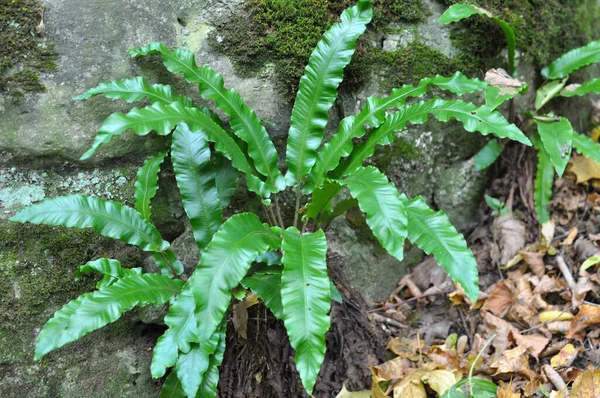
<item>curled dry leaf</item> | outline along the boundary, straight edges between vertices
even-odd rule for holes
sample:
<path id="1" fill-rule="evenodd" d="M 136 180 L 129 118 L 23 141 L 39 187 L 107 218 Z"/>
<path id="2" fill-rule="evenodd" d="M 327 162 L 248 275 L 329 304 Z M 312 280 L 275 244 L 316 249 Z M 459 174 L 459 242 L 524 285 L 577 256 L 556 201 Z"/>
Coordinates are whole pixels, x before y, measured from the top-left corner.
<path id="1" fill-rule="evenodd" d="M 492 69 L 487 71 L 485 75 L 485 81 L 490 85 L 495 86 L 500 88 L 499 95 L 506 95 L 504 94 L 516 95 L 520 88 L 525 87 L 525 83 L 521 81 L 510 76 L 504 69 L 499 68 L 497 69 Z"/>
<path id="2" fill-rule="evenodd" d="M 500 398 L 520 398 L 521 394 L 513 392 L 513 388 L 512 383 L 510 383 L 506 385 L 505 386 L 503 382 L 500 382 L 500 385 L 497 391 L 497 397 Z"/>
<path id="3" fill-rule="evenodd" d="M 427 385 L 439 395 L 437 396 L 442 396 L 450 387 L 460 380 L 461 374 L 452 372 L 445 370 L 414 370 L 393 387 L 394 398 L 426 398 L 427 396 L 425 385 Z"/>
<path id="4" fill-rule="evenodd" d="M 571 344 L 567 344 L 562 348 L 558 354 L 551 358 L 550 366 L 554 368 L 565 367 L 570 366 L 577 357 L 578 353 L 581 351 L 581 347 L 577 348 Z"/>
<path id="5" fill-rule="evenodd" d="M 503 352 L 501 357 L 497 358 L 490 366 L 491 369 L 496 369 L 494 376 L 501 375 L 519 375 L 528 379 L 534 378 L 536 374 L 530 369 L 528 355 L 524 347 L 517 347 L 516 348 Z"/>
<path id="6" fill-rule="evenodd" d="M 561 243 L 560 241 L 560 245 L 565 246 L 571 245 L 574 241 L 578 234 L 578 228 L 576 227 L 572 227 L 569 231 L 568 235 Z"/>
<path id="7" fill-rule="evenodd" d="M 526 239 L 526 228 L 523 222 L 514 218 L 511 214 L 500 217 L 496 220 L 494 230 L 494 241 L 495 245 L 492 248 L 492 257 L 495 263 L 503 266 L 507 264 L 519 251 L 525 247 Z"/>
<path id="8" fill-rule="evenodd" d="M 589 305 L 581 305 L 579 308 L 579 312 L 571 322 L 570 325 L 570 331 L 568 337 L 571 338 L 579 332 L 584 330 L 588 327 L 600 324 L 600 307 Z"/>
<path id="9" fill-rule="evenodd" d="M 541 245 L 546 248 L 550 247 L 555 235 L 555 223 L 552 219 L 542 224 L 541 229 L 541 234 L 542 240 Z"/>
<path id="10" fill-rule="evenodd" d="M 545 257 L 545 253 L 541 252 L 532 252 L 520 251 L 519 253 L 522 257 L 523 261 L 528 265 L 532 271 L 536 276 L 541 277 L 545 274 L 545 265 L 543 259 Z"/>
<path id="11" fill-rule="evenodd" d="M 542 323 L 546 322 L 563 321 L 568 321 L 573 319 L 575 317 L 571 313 L 567 311 L 562 311 L 550 310 L 548 311 L 544 311 L 539 314 L 539 319 Z"/>

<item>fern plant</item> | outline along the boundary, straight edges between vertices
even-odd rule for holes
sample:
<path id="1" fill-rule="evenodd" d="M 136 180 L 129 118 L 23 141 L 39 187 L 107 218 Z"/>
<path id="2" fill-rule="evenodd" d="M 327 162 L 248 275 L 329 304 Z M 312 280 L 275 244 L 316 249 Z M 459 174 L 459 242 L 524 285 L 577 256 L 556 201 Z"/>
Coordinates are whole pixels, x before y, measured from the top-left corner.
<path id="1" fill-rule="evenodd" d="M 593 41 L 582 47 L 567 52 L 541 71 L 542 76 L 548 81 L 536 91 L 535 111 L 521 110 L 531 117 L 537 128 L 537 132 L 530 135 L 538 156 L 537 169 L 534 186 L 534 199 L 537 218 L 540 223 L 546 223 L 550 217 L 548 206 L 551 199 L 554 171 L 561 177 L 565 170 L 573 147 L 584 156 L 600 162 L 600 146 L 586 135 L 575 132 L 569 120 L 563 117 L 543 112 L 542 108 L 554 98 L 559 96 L 566 97 L 581 96 L 594 93 L 600 93 L 600 78 L 596 78 L 581 84 L 567 85 L 570 74 L 584 67 L 600 62 L 600 41 Z M 488 16 L 503 29 L 507 41 L 510 76 L 515 73 L 514 60 L 516 36 L 509 24 L 497 18 L 487 11 L 466 3 L 459 3 L 450 7 L 440 18 L 440 22 L 447 23 L 455 22 L 476 14 Z M 485 95 L 486 105 L 491 109 L 498 107 L 502 102 L 526 91 L 527 86 L 508 76 L 499 77 L 491 75 L 489 80 L 493 80 L 498 83 L 488 85 Z M 482 170 L 490 166 L 501 154 L 506 145 L 493 138 L 476 156 L 475 163 L 476 170 Z"/>
<path id="2" fill-rule="evenodd" d="M 150 105 L 110 115 L 100 128 L 91 149 L 81 157 L 87 159 L 112 138 L 130 129 L 140 136 L 154 131 L 159 135 L 173 135 L 170 156 L 183 204 L 202 256 L 193 274 L 185 281 L 180 278 L 184 268 L 152 222 L 150 202 L 157 191 L 158 171 L 168 154 L 164 151 L 146 160 L 139 172 L 135 187 L 135 209 L 99 198 L 76 195 L 47 199 L 18 212 L 11 220 L 69 227 L 93 228 L 103 235 L 135 245 L 152 254 L 161 274 L 143 274 L 140 269 L 124 270 L 116 259 L 98 259 L 82 266 L 79 273 L 98 272 L 104 276 L 95 292 L 85 294 L 64 306 L 43 326 L 36 344 L 36 359 L 113 321 L 135 306 L 170 304 L 165 320 L 168 330 L 157 340 L 151 365 L 152 377 L 161 378 L 170 370 L 160 396 L 214 397 L 225 346 L 226 315 L 232 300 L 232 291 L 241 286 L 254 292 L 284 324 L 295 352 L 295 364 L 305 389 L 311 394 L 326 350 L 325 337 L 330 325 L 329 311 L 332 294 L 326 263 L 327 244 L 324 230 L 331 220 L 357 205 L 366 215 L 367 223 L 383 247 L 402 261 L 405 238 L 435 258 L 474 301 L 478 294 L 478 274 L 474 256 L 443 212 L 430 209 L 423 198 L 400 195 L 394 185 L 376 167 L 362 165 L 378 145 L 388 145 L 409 123 L 422 124 L 431 116 L 445 122 L 454 118 L 468 131 L 516 140 L 530 146 L 522 132 L 496 111 L 459 100 L 432 99 L 407 105 L 407 100 L 424 96 L 430 86 L 459 95 L 486 89 L 487 83 L 458 74 L 448 77 L 437 76 L 395 89 L 387 97 L 370 97 L 358 115 L 344 118 L 330 141 L 322 145 L 328 112 L 335 101 L 345 66 L 350 62 L 357 40 L 371 20 L 372 9 L 369 0 L 362 0 L 342 13 L 341 20 L 327 31 L 311 55 L 293 107 L 285 160 L 286 174 L 278 168 L 278 156 L 274 146 L 256 113 L 247 107 L 237 91 L 225 88 L 223 78 L 208 66 L 197 66 L 193 52 L 182 49 L 171 50 L 159 42 L 129 51 L 134 58 L 158 53 L 169 72 L 182 74 L 187 81 L 198 85 L 200 95 L 229 117 L 227 124 L 209 109 L 195 106 L 191 99 L 174 93 L 169 86 L 148 83 L 141 77 L 101 84 L 76 98 L 85 99 L 98 95 L 130 102 L 148 98 Z M 261 198 L 267 223 L 254 213 L 237 214 L 224 221 L 222 214 L 242 174 L 246 187 Z M 293 189 L 297 197 L 293 223 L 285 226 L 276 195 L 286 189 Z M 346 189 L 351 199 L 337 198 Z M 357 146 L 352 142 L 364 138 Z"/>

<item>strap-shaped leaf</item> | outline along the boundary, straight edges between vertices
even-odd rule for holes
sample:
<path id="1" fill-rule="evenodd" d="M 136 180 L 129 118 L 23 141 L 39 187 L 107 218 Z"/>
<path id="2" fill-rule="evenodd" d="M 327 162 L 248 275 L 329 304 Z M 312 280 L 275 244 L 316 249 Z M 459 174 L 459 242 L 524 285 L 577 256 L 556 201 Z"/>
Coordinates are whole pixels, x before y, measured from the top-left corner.
<path id="1" fill-rule="evenodd" d="M 584 46 L 570 51 L 560 57 L 551 63 L 548 67 L 544 68 L 541 72 L 544 77 L 548 79 L 560 79 L 581 68 L 595 63 L 600 62 L 600 41 L 593 41 Z"/>
<path id="2" fill-rule="evenodd" d="M 536 111 L 540 109 L 552 99 L 560 94 L 568 79 L 569 78 L 565 78 L 561 80 L 551 81 L 540 88 L 536 91 L 536 95 L 535 104 Z"/>
<path id="3" fill-rule="evenodd" d="M 246 106 L 240 95 L 235 89 L 225 89 L 222 76 L 207 66 L 198 67 L 195 62 L 194 54 L 188 50 L 180 49 L 170 50 L 161 43 L 152 43 L 147 46 L 130 50 L 130 54 L 135 57 L 151 54 L 162 54 L 163 62 L 168 70 L 173 73 L 183 73 L 187 81 L 198 84 L 200 95 L 206 98 L 212 99 L 217 107 L 230 117 L 229 122 L 236 135 L 248 144 L 248 152 L 254 161 L 256 169 L 262 174 L 266 176 L 272 192 L 277 192 L 284 188 L 283 177 L 277 167 L 277 152 L 267 132 L 255 112 Z"/>
<path id="4" fill-rule="evenodd" d="M 282 319 L 283 315 L 283 310 L 281 298 L 281 270 L 275 268 L 268 271 L 256 273 L 243 279 L 240 284 L 246 289 L 249 289 L 257 296 L 261 298 L 277 319 Z"/>
<path id="5" fill-rule="evenodd" d="M 400 198 L 404 203 L 408 221 L 408 239 L 428 254 L 433 254 L 438 264 L 444 268 L 449 276 L 456 282 L 460 283 L 467 295 L 474 303 L 477 299 L 479 291 L 478 282 L 478 270 L 474 255 L 468 247 L 462 234 L 458 233 L 447 217 L 443 212 L 431 210 L 422 197 L 416 197 L 410 200 L 403 194 Z"/>
<path id="6" fill-rule="evenodd" d="M 219 341 L 215 351 L 209 358 L 209 366 L 203 376 L 202 382 L 196 395 L 196 398 L 214 398 L 216 395 L 216 391 L 219 379 L 219 367 L 222 363 L 226 345 L 226 321 L 224 321 L 221 326 L 216 335 L 218 336 Z"/>
<path id="7" fill-rule="evenodd" d="M 399 260 L 403 260 L 403 251 L 404 241 L 407 236 L 407 221 L 405 209 L 397 190 L 393 183 L 389 182 L 388 178 L 373 166 L 356 169 L 354 173 L 338 182 L 348 187 L 353 198 L 357 199 L 359 207 L 366 215 L 366 221 L 374 235 L 388 252 Z"/>
<path id="8" fill-rule="evenodd" d="M 179 261 L 174 252 L 170 249 L 160 252 L 152 252 L 153 259 L 155 263 L 161 272 L 161 274 L 171 277 L 182 274 L 184 270 L 183 264 Z"/>
<path id="9" fill-rule="evenodd" d="M 159 398 L 186 398 L 186 395 L 181 386 L 181 384 L 178 378 L 175 370 L 173 369 L 167 378 L 162 386 L 159 396 Z"/>
<path id="10" fill-rule="evenodd" d="M 94 228 L 97 232 L 106 237 L 118 239 L 126 243 L 138 246 L 143 250 L 156 252 L 168 249 L 169 243 L 163 240 L 154 226 L 147 221 L 137 212 L 133 209 L 116 202 L 104 200 L 98 197 L 90 197 L 82 195 L 70 195 L 43 200 L 37 204 L 32 205 L 22 210 L 12 217 L 12 221 L 58 226 L 82 228 Z"/>
<path id="11" fill-rule="evenodd" d="M 481 11 L 477 10 L 474 6 L 464 3 L 460 3 L 450 6 L 440 17 L 438 22 L 446 24 L 457 22 L 461 20 L 469 17 L 476 14 L 481 14 Z"/>
<path id="12" fill-rule="evenodd" d="M 325 34 L 312 53 L 304 75 L 301 79 L 298 91 L 292 112 L 286 152 L 286 163 L 288 167 L 286 178 L 288 185 L 295 185 L 309 172 L 316 160 L 316 150 L 320 146 L 328 119 L 328 112 L 337 97 L 337 88 L 343 78 L 343 70 L 350 61 L 355 50 L 357 38 L 365 31 L 367 24 L 371 21 L 372 9 L 370 1 L 366 0 L 359 0 L 356 5 L 345 10 L 341 16 L 341 22 L 333 25 Z"/>
<path id="13" fill-rule="evenodd" d="M 194 298 L 190 290 L 183 290 L 176 298 L 169 309 L 169 313 L 165 318 L 165 324 L 169 327 L 165 332 L 158 340 L 154 349 L 154 353 L 151 365 L 151 373 L 154 378 L 160 378 L 165 374 L 166 369 L 175 365 L 178 357 L 178 350 L 184 353 L 190 351 L 191 347 L 190 342 L 194 340 L 197 333 L 197 323 L 194 315 L 195 305 Z"/>
<path id="14" fill-rule="evenodd" d="M 202 380 L 204 373 L 208 368 L 210 354 L 204 353 L 199 344 L 192 344 L 190 351 L 186 353 L 180 353 L 175 367 L 181 384 L 182 388 L 188 397 L 195 397 Z M 218 334 L 215 333 L 212 337 L 213 341 L 216 337 L 218 344 Z"/>
<path id="15" fill-rule="evenodd" d="M 330 284 L 327 272 L 326 258 L 327 244 L 324 232 L 320 230 L 314 233 L 301 234 L 296 228 L 291 227 L 285 231 L 282 246 L 284 254 L 282 260 L 284 266 L 281 278 L 281 293 L 283 308 L 283 319 L 292 347 L 296 350 L 295 363 L 304 387 L 310 396 L 326 352 L 325 335 L 330 326 L 330 318 L 328 314 L 330 307 Z"/>
<path id="16" fill-rule="evenodd" d="M 111 114 L 104 122 L 99 130 L 92 146 L 87 152 L 82 155 L 81 160 L 87 159 L 98 149 L 103 145 L 109 142 L 113 137 L 121 134 L 129 129 L 133 130 L 138 135 L 145 135 L 154 130 L 159 135 L 169 135 L 177 123 L 184 121 L 190 124 L 194 123 L 206 128 L 213 128 L 216 123 L 199 109 L 186 107 L 178 102 L 174 103 L 165 105 L 160 103 L 153 104 L 144 108 L 134 108 L 126 114 L 118 112 Z"/>
<path id="17" fill-rule="evenodd" d="M 570 158 L 573 133 L 573 129 L 568 119 L 560 117 L 558 121 L 545 121 L 535 120 L 541 140 L 551 161 L 554 166 L 559 177 L 561 177 Z"/>
<path id="18" fill-rule="evenodd" d="M 600 163 L 600 144 L 599 144 L 591 138 L 585 135 L 575 132 L 573 134 L 572 143 L 573 147 L 580 153 L 586 157 Z"/>
<path id="19" fill-rule="evenodd" d="M 485 169 L 495 162 L 495 161 L 500 155 L 504 149 L 505 145 L 501 143 L 496 139 L 492 139 L 476 154 L 475 159 L 475 170 L 480 171 Z"/>
<path id="20" fill-rule="evenodd" d="M 136 210 L 147 220 L 150 221 L 151 212 L 150 207 L 151 200 L 155 195 L 158 189 L 158 175 L 160 170 L 160 166 L 163 162 L 167 154 L 167 151 L 163 151 L 158 154 L 147 159 L 137 173 L 137 178 L 135 184 L 135 189 L 134 198 Z"/>
<path id="21" fill-rule="evenodd" d="M 538 138 L 534 142 L 538 157 L 537 171 L 534 186 L 534 202 L 538 220 L 542 224 L 546 222 L 550 219 L 550 213 L 548 208 L 552 194 L 552 190 L 555 170 L 549 155 L 546 151 L 543 145 Z"/>
<path id="22" fill-rule="evenodd" d="M 239 173 L 232 165 L 230 160 L 220 155 L 216 155 L 215 158 L 214 168 L 215 172 L 215 181 L 220 202 L 222 209 L 226 208 L 229 204 L 238 182 L 239 178 Z"/>
<path id="23" fill-rule="evenodd" d="M 230 290 L 236 287 L 243 278 L 257 255 L 279 246 L 280 242 L 267 226 L 262 224 L 257 216 L 251 213 L 241 213 L 233 216 L 225 222 L 215 235 L 203 254 L 198 267 L 186 284 L 186 289 L 192 289 L 196 303 L 196 318 L 198 322 L 198 342 L 202 345 L 214 332 L 221 321 L 227 309 L 231 297 Z"/>
<path id="24" fill-rule="evenodd" d="M 115 80 L 107 83 L 101 83 L 97 86 L 80 95 L 73 98 L 75 100 L 85 100 L 97 95 L 102 94 L 108 98 L 124 100 L 129 103 L 147 98 L 153 103 L 159 102 L 163 104 L 169 104 L 175 102 L 181 102 L 185 107 L 193 107 L 193 102 L 190 98 L 183 96 L 174 94 L 171 86 L 157 84 L 149 85 L 143 77 L 134 77 L 136 78 L 127 79 L 120 81 Z"/>
<path id="25" fill-rule="evenodd" d="M 494 16 L 488 11 L 479 7 L 464 3 L 459 3 L 451 6 L 445 11 L 439 19 L 439 22 L 446 24 L 456 22 L 476 14 L 485 16 L 493 20 L 503 31 L 507 42 L 509 66 L 509 73 L 513 74 L 514 68 L 514 62 L 516 46 L 516 36 L 511 26 L 505 21 Z"/>
<path id="26" fill-rule="evenodd" d="M 185 123 L 180 123 L 173 134 L 171 150 L 171 155 L 176 179 L 181 195 L 184 208 L 188 216 L 197 245 L 202 252 L 212 238 L 213 234 L 218 230 L 222 223 L 222 212 L 221 205 L 215 182 L 215 175 L 211 162 L 211 153 L 206 136 L 202 131 L 192 132 Z"/>
<path id="27" fill-rule="evenodd" d="M 279 247 L 279 239 L 265 226 L 260 221 L 256 214 L 244 213 L 233 216 L 222 225 L 206 248 L 196 270 L 187 282 L 184 288 L 174 301 L 169 313 L 164 319 L 169 328 L 157 342 L 151 368 L 153 377 L 161 377 L 168 366 L 173 366 L 177 358 L 177 349 L 186 354 L 191 348 L 190 343 L 199 343 L 199 348 L 206 357 L 215 351 L 208 346 L 211 337 L 222 320 L 231 298 L 230 290 L 236 287 L 243 278 L 256 256 L 267 251 L 270 246 Z"/>
<path id="28" fill-rule="evenodd" d="M 510 124 L 499 112 L 493 111 L 484 106 L 478 108 L 476 105 L 458 100 L 450 101 L 435 98 L 429 101 L 423 101 L 413 105 L 403 107 L 398 111 L 386 117 L 385 122 L 379 127 L 370 133 L 366 141 L 356 146 L 350 155 L 333 173 L 333 178 L 339 178 L 352 172 L 362 165 L 363 161 L 374 154 L 375 146 L 393 140 L 393 132 L 404 130 L 407 123 L 420 124 L 426 122 L 430 114 L 441 121 L 446 122 L 452 118 L 455 118 L 462 123 L 465 130 L 472 132 L 477 131 L 484 135 L 492 134 L 501 138 L 509 138 L 520 142 L 526 145 L 531 145 L 529 140 L 514 124 Z"/>
<path id="29" fill-rule="evenodd" d="M 122 268 L 121 264 L 118 260 L 105 258 L 100 258 L 80 266 L 76 273 L 76 278 L 79 279 L 84 274 L 94 272 L 102 274 L 103 278 L 97 282 L 96 286 L 98 289 L 106 286 L 110 286 L 120 279 L 134 275 L 142 275 L 142 268 L 134 268 L 130 269 Z"/>
<path id="30" fill-rule="evenodd" d="M 322 185 L 316 188 L 313 192 L 311 198 L 311 202 L 306 207 L 306 217 L 316 219 L 318 219 L 320 215 L 330 208 L 332 199 L 340 193 L 343 187 L 340 183 L 334 180 L 328 180 Z"/>
<path id="31" fill-rule="evenodd" d="M 265 184 L 253 174 L 253 170 L 248 163 L 246 157 L 236 142 L 215 121 L 200 108 L 188 108 L 176 102 L 168 105 L 157 103 L 141 109 L 134 108 L 126 115 L 119 113 L 114 113 L 106 119 L 97 136 L 92 146 L 81 158 L 82 160 L 90 157 L 99 148 L 110 141 L 113 137 L 131 129 L 138 135 L 145 135 L 154 130 L 160 135 L 168 135 L 178 123 L 185 122 L 194 130 L 203 130 L 210 141 L 215 143 L 215 149 L 231 160 L 233 166 L 247 175 L 248 188 L 262 197 L 268 197 L 270 193 Z"/>
<path id="32" fill-rule="evenodd" d="M 566 97 L 581 96 L 592 93 L 600 93 L 600 77 L 586 82 L 582 84 L 571 84 L 566 87 L 561 91 L 560 95 Z"/>
<path id="33" fill-rule="evenodd" d="M 305 193 L 309 193 L 316 187 L 320 186 L 327 177 L 327 173 L 337 167 L 341 158 L 348 156 L 353 148 L 353 139 L 362 137 L 366 133 L 365 125 L 369 125 L 375 128 L 380 126 L 384 122 L 386 115 L 386 109 L 399 108 L 405 105 L 407 98 L 424 96 L 429 86 L 435 86 L 458 95 L 469 93 L 479 90 L 483 90 L 486 86 L 485 82 L 478 79 L 469 79 L 457 71 L 452 77 L 437 76 L 423 79 L 416 86 L 408 85 L 393 89 L 390 95 L 382 98 L 374 97 L 367 98 L 366 103 L 358 115 L 348 116 L 342 120 L 337 131 L 318 153 L 316 162 L 309 175 L 304 189 Z"/>
<path id="34" fill-rule="evenodd" d="M 36 360 L 51 351 L 76 340 L 91 332 L 119 319 L 122 314 L 136 306 L 144 306 L 149 304 L 162 305 L 179 292 L 183 284 L 182 281 L 170 279 L 166 276 L 154 274 L 146 274 L 142 275 L 132 275 L 119 280 L 112 285 L 103 287 L 96 292 L 85 294 L 67 304 L 58 311 L 54 315 L 44 326 L 41 331 L 36 344 L 35 355 Z"/>

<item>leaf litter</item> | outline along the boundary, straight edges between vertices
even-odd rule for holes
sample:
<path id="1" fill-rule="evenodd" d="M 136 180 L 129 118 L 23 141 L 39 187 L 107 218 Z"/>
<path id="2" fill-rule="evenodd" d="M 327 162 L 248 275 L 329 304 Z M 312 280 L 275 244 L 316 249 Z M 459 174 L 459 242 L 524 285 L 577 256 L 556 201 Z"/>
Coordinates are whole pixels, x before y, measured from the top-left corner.
<path id="1" fill-rule="evenodd" d="M 481 293 L 475 303 L 468 299 L 461 287 L 447 278 L 432 258 L 427 258 L 404 277 L 389 299 L 370 310 L 372 318 L 390 339 L 387 347 L 388 361 L 372 367 L 372 391 L 350 392 L 344 389 L 342 397 L 383 397 L 407 398 L 500 397 L 600 397 L 600 235 L 600 164 L 589 165 L 590 160 L 575 155 L 571 160 L 566 175 L 554 182 L 550 222 L 538 225 L 533 210 L 531 181 L 534 159 L 526 159 L 522 168 L 504 166 L 506 173 L 494 181 L 488 194 L 506 200 L 509 213 L 498 217 L 482 204 L 478 221 L 473 223 L 465 234 L 479 264 Z M 515 158 L 527 158 L 521 150 L 515 150 Z"/>

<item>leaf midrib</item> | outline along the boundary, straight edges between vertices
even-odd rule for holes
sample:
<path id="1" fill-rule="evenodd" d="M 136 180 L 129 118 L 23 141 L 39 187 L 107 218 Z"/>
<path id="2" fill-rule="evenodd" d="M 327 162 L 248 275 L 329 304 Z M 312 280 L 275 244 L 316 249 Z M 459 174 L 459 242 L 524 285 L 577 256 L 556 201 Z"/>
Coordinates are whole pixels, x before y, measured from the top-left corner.
<path id="1" fill-rule="evenodd" d="M 158 248 L 161 246 L 156 244 L 147 234 L 131 225 L 110 216 L 110 213 L 106 212 L 105 214 L 101 213 L 97 213 L 92 211 L 86 212 L 82 210 L 67 210 L 61 209 L 60 211 L 52 210 L 37 212 L 36 215 L 50 214 L 63 213 L 80 213 L 93 215 L 93 216 L 106 218 L 113 221 L 118 224 L 122 225 L 136 231 L 145 238 L 147 239 L 146 243 L 147 242 L 155 246 L 155 250 L 151 251 L 159 252 Z M 122 208 L 126 208 L 126 206 L 121 206 Z M 93 228 L 95 226 L 90 226 Z M 130 210 L 136 211 L 132 209 Z"/>
<path id="2" fill-rule="evenodd" d="M 176 57 L 171 54 L 169 54 L 173 60 L 190 71 L 201 81 L 208 86 L 225 101 L 237 116 L 239 120 L 241 120 L 257 145 L 256 146 L 265 166 L 266 171 L 268 175 L 267 177 L 271 182 L 273 187 L 276 187 L 275 179 L 272 174 L 269 164 L 266 160 L 266 156 L 264 152 L 258 144 L 257 138 L 251 124 L 243 115 L 229 100 L 224 94 L 207 80 L 202 77 L 195 69 L 182 62 Z M 230 90 L 223 87 L 223 89 L 231 94 Z"/>
<path id="3" fill-rule="evenodd" d="M 315 184 L 318 185 L 323 179 L 325 173 L 335 168 L 337 165 L 331 167 L 330 163 L 332 159 L 337 157 L 337 153 L 341 150 L 343 146 L 354 138 L 362 136 L 363 135 L 358 135 L 355 137 L 355 131 L 360 130 L 364 130 L 364 126 L 367 120 L 374 114 L 382 110 L 386 110 L 394 103 L 404 98 L 408 98 L 412 92 L 416 91 L 422 87 L 418 85 L 407 92 L 397 96 L 390 96 L 383 98 L 384 102 L 372 111 L 367 113 L 358 121 L 354 121 L 346 140 L 340 140 L 340 144 L 335 146 L 334 149 L 329 152 L 331 154 L 321 163 L 322 165 L 317 171 L 317 179 Z M 372 126 L 375 128 L 380 127 L 383 122 L 376 126 Z"/>

